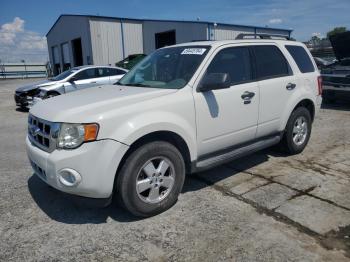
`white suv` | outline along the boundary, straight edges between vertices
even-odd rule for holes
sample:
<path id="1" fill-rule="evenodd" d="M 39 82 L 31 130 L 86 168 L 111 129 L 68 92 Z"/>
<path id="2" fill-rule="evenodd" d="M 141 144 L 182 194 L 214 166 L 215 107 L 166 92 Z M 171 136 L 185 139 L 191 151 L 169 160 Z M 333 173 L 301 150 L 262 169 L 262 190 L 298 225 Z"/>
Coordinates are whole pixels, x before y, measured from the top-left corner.
<path id="1" fill-rule="evenodd" d="M 49 185 L 64 192 L 88 198 L 107 205 L 115 193 L 126 209 L 138 216 L 151 216 L 166 210 L 175 203 L 182 188 L 186 173 L 197 172 L 279 143 L 290 155 L 302 152 L 309 140 L 313 120 L 321 102 L 321 82 L 317 68 L 310 54 L 302 43 L 280 40 L 241 39 L 243 40 L 197 42 L 177 45 L 160 49 L 148 56 L 128 73 L 115 85 L 96 87 L 52 98 L 36 105 L 30 111 L 28 133 L 26 141 L 28 156 L 36 174 Z"/>

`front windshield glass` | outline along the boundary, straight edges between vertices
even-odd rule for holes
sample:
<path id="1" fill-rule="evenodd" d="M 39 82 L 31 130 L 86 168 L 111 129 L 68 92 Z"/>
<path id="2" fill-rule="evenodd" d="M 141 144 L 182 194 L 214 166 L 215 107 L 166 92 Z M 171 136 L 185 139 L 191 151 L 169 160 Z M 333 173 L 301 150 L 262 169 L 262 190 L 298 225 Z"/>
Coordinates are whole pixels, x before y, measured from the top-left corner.
<path id="1" fill-rule="evenodd" d="M 58 75 L 52 78 L 49 79 L 53 81 L 58 81 L 62 80 L 66 78 L 73 73 L 79 70 L 75 69 L 71 69 L 66 71 L 65 71 Z"/>
<path id="2" fill-rule="evenodd" d="M 123 77 L 117 84 L 131 86 L 138 86 L 169 89 L 179 89 L 185 86 L 191 78 L 206 55 L 209 49 L 209 46 L 183 46 L 181 47 L 173 47 L 160 49 L 145 58 Z"/>

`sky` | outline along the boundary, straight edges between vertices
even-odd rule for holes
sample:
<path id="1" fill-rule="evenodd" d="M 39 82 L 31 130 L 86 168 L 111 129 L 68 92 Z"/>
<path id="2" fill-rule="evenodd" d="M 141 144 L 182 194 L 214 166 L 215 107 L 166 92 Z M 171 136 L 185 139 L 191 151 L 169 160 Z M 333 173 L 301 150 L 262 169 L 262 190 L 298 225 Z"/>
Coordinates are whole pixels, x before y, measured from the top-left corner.
<path id="1" fill-rule="evenodd" d="M 42 62 L 47 61 L 48 57 L 46 40 L 45 36 L 60 14 L 80 14 L 152 19 L 191 20 L 197 20 L 238 24 L 293 29 L 292 36 L 300 41 L 306 41 L 314 35 L 324 37 L 328 31 L 337 26 L 344 26 L 350 29 L 350 0 L 213 0 L 128 0 L 122 1 L 114 0 L 63 0 L 59 1 L 27 0 L 1 0 L 0 11 L 0 61 L 5 62 L 19 62 L 23 59 L 32 62 Z"/>

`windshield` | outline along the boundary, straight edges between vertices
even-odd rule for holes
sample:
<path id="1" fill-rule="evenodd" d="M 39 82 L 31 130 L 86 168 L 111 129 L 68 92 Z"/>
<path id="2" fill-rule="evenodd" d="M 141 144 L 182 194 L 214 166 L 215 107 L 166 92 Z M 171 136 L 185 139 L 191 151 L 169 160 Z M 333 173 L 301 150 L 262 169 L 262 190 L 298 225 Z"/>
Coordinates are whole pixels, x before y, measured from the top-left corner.
<path id="1" fill-rule="evenodd" d="M 139 63 L 120 80 L 117 84 L 131 86 L 138 86 L 169 89 L 179 89 L 185 86 L 191 78 L 206 55 L 209 49 L 209 46 L 185 46 L 181 47 L 173 47 L 160 49 L 148 56 Z"/>
<path id="2" fill-rule="evenodd" d="M 75 69 L 71 69 L 66 71 L 65 71 L 58 75 L 52 78 L 49 79 L 53 81 L 58 81 L 62 80 L 66 78 L 73 73 L 79 70 Z"/>

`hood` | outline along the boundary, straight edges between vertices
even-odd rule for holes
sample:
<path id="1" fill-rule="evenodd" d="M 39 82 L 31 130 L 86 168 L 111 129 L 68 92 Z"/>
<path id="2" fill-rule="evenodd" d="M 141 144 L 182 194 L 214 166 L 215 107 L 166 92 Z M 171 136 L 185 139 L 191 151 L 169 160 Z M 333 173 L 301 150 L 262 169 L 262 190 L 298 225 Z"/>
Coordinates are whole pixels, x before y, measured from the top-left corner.
<path id="1" fill-rule="evenodd" d="M 337 34 L 330 37 L 330 39 L 336 58 L 340 61 L 344 59 L 345 58 L 350 58 L 350 31 L 348 31 L 346 32 Z"/>
<path id="2" fill-rule="evenodd" d="M 58 82 L 59 81 L 42 80 L 44 81 L 37 82 L 27 85 L 20 87 L 15 90 L 18 92 L 25 92 L 30 91 L 34 89 L 46 86 L 52 85 Z"/>
<path id="3" fill-rule="evenodd" d="M 104 118 L 104 115 L 114 110 L 118 110 L 124 107 L 132 106 L 138 103 L 168 94 L 175 93 L 178 89 L 167 89 L 153 88 L 137 87 L 113 85 L 105 85 L 103 86 L 90 88 L 83 90 L 69 93 L 48 99 L 40 102 L 36 104 L 31 108 L 30 113 L 37 117 L 54 122 L 69 122 L 73 123 L 92 122 L 98 122 L 98 120 Z"/>

